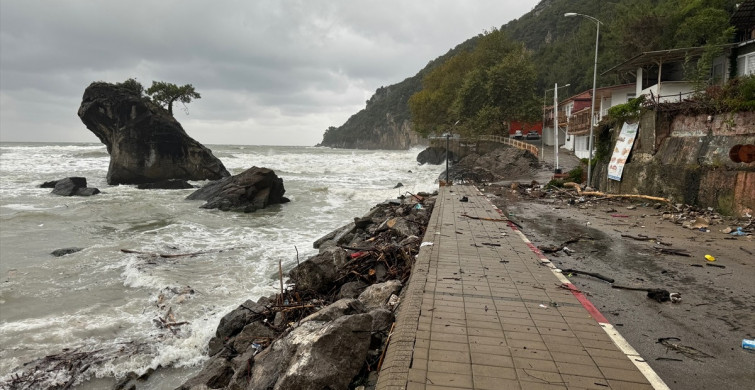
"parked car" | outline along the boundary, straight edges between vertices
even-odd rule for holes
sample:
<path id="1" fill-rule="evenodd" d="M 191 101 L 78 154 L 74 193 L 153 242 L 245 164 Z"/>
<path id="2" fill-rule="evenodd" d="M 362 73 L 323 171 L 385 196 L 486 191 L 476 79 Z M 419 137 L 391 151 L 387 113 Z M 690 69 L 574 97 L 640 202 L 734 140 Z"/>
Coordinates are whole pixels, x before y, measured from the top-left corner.
<path id="1" fill-rule="evenodd" d="M 540 138 L 540 134 L 536 131 L 532 130 L 534 131 L 529 131 L 526 135 L 526 139 L 538 139 Z"/>
<path id="2" fill-rule="evenodd" d="M 514 134 L 513 133 L 513 138 L 517 139 L 521 139 L 523 136 L 522 131 L 520 130 L 516 130 Z"/>

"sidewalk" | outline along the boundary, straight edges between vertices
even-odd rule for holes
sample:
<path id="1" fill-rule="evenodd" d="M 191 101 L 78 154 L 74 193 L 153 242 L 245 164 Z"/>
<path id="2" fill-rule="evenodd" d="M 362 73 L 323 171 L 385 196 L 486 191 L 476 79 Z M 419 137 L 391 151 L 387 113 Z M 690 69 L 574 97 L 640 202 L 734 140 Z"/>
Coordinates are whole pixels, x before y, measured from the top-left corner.
<path id="1" fill-rule="evenodd" d="M 561 274 L 554 273 L 551 266 L 514 226 L 505 220 L 485 197 L 472 186 L 442 187 L 405 295 L 398 313 L 396 326 L 380 373 L 377 389 L 654 389 L 667 388 L 651 369 L 576 289 Z M 466 195 L 468 202 L 459 201 Z"/>

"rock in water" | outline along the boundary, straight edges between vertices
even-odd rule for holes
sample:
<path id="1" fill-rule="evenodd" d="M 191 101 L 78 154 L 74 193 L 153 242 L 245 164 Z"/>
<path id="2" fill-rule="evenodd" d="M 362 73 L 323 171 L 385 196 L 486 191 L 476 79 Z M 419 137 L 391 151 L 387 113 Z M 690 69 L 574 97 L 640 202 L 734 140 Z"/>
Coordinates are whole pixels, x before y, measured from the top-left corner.
<path id="1" fill-rule="evenodd" d="M 60 180 L 54 181 L 53 188 L 52 194 L 63 196 L 92 196 L 100 193 L 99 189 L 87 187 L 87 182 L 85 177 L 70 177 Z M 43 188 L 53 182 L 47 182 L 42 185 Z"/>
<path id="2" fill-rule="evenodd" d="M 136 92 L 122 85 L 102 82 L 94 82 L 85 91 L 77 114 L 82 121 L 106 146 L 111 157 L 107 177 L 108 184 L 136 184 L 156 182 L 169 179 L 200 180 L 217 180 L 230 175 L 220 160 L 215 157 L 209 149 L 187 135 L 179 123 L 167 111 Z"/>
<path id="3" fill-rule="evenodd" d="M 202 208 L 212 209 L 216 208 L 225 211 L 235 211 L 252 212 L 272 204 L 289 202 L 284 196 L 285 191 L 282 180 L 271 170 L 267 168 L 253 167 L 241 173 L 207 184 L 187 197 L 186 200 L 207 200 Z"/>
<path id="4" fill-rule="evenodd" d="M 421 164 L 439 165 L 445 163 L 447 157 L 452 162 L 456 160 L 456 157 L 453 152 L 448 151 L 448 156 L 446 156 L 446 149 L 442 147 L 429 147 L 424 150 L 418 154 L 417 159 L 418 163 Z"/>

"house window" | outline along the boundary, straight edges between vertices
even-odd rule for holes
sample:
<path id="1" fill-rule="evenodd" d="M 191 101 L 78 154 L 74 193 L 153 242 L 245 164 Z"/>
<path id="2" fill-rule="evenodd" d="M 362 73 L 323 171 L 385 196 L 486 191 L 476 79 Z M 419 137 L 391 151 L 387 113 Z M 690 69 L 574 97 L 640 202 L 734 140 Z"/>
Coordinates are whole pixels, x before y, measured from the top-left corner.
<path id="1" fill-rule="evenodd" d="M 630 100 L 635 98 L 636 96 L 636 94 L 634 93 L 627 93 L 626 96 L 626 101 L 629 102 Z"/>
<path id="2" fill-rule="evenodd" d="M 755 53 L 750 53 L 745 55 L 737 57 L 737 72 L 738 76 L 748 75 L 755 74 Z"/>

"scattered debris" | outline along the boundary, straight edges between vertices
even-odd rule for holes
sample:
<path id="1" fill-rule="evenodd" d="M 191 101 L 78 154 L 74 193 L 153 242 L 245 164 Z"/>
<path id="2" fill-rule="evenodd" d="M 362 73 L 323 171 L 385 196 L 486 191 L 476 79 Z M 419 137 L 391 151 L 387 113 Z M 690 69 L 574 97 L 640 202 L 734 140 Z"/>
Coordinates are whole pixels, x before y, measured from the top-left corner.
<path id="1" fill-rule="evenodd" d="M 676 255 L 678 256 L 691 257 L 691 254 L 685 250 L 668 248 L 654 247 L 654 250 L 659 253 L 664 254 Z"/>
<path id="2" fill-rule="evenodd" d="M 591 276 L 605 281 L 609 283 L 614 283 L 614 279 L 612 278 L 607 277 L 597 273 L 590 272 L 573 269 L 562 269 L 562 273 L 567 274 L 581 274 Z"/>
<path id="3" fill-rule="evenodd" d="M 714 356 L 708 354 L 691 347 L 671 342 L 674 341 L 681 341 L 681 339 L 676 337 L 667 337 L 665 338 L 659 338 L 657 342 L 663 345 L 668 349 L 672 349 L 688 358 L 692 359 L 696 361 L 703 361 L 699 358 L 714 358 Z"/>

